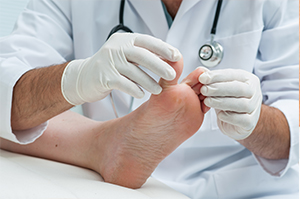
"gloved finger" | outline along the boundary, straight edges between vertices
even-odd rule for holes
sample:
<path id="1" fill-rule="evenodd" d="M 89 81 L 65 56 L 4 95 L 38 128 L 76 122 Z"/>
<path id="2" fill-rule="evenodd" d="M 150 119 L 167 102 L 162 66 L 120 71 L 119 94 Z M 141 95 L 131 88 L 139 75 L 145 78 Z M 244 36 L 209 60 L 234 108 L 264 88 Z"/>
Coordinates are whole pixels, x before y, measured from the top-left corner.
<path id="1" fill-rule="evenodd" d="M 138 47 L 144 48 L 170 61 L 175 62 L 180 60 L 181 58 L 181 54 L 178 49 L 177 49 L 169 44 L 166 43 L 161 40 L 154 37 L 148 35 L 138 34 L 136 35 L 139 35 L 135 38 L 134 45 Z"/>
<path id="2" fill-rule="evenodd" d="M 172 80 L 176 77 L 176 73 L 174 69 L 167 63 L 158 57 L 154 54 L 143 48 L 137 47 L 132 48 L 128 49 L 124 52 L 126 57 L 129 62 L 132 62 L 142 66 L 148 69 L 160 77 L 164 78 L 163 79 L 171 81 Z"/>
<path id="3" fill-rule="evenodd" d="M 131 80 L 138 84 L 146 90 L 153 94 L 155 94 L 157 95 L 161 93 L 162 89 L 160 85 L 152 78 L 137 66 L 133 64 L 129 63 L 128 62 L 125 68 L 124 66 L 120 67 L 116 66 L 116 67 L 120 73 L 121 74 Z"/>
<path id="4" fill-rule="evenodd" d="M 133 83 L 132 81 L 121 75 L 119 77 L 109 82 L 108 83 L 108 87 L 112 89 L 116 89 L 126 93 L 136 98 L 140 98 L 139 99 L 144 97 L 144 92 L 139 88 L 137 84 Z"/>
<path id="5" fill-rule="evenodd" d="M 212 108 L 219 109 L 225 111 L 231 111 L 241 113 L 251 113 L 256 108 L 252 101 L 250 99 L 244 98 L 216 97 L 206 97 L 204 100 L 205 105 Z"/>
<path id="6" fill-rule="evenodd" d="M 253 119 L 252 114 L 245 114 L 237 113 L 229 111 L 220 111 L 217 115 L 218 119 L 223 122 L 230 124 L 234 126 L 239 127 L 245 131 L 246 132 L 248 132 L 254 129 L 255 125 L 253 125 L 257 123 L 257 121 L 253 121 Z"/>
<path id="7" fill-rule="evenodd" d="M 175 62 L 171 62 L 167 60 L 166 61 L 176 72 L 176 76 L 173 80 L 169 81 L 162 78 L 159 81 L 159 85 L 164 89 L 170 86 L 176 85 L 178 84 L 178 80 L 180 77 L 182 73 L 183 67 L 183 59 L 182 57 L 179 61 Z"/>
<path id="8" fill-rule="evenodd" d="M 206 85 L 203 85 L 200 91 L 201 93 L 202 94 L 206 96 L 224 96 L 231 97 L 229 96 L 236 97 L 241 97 L 250 98 L 252 97 L 254 93 L 253 88 L 246 83 L 237 81 L 229 81 L 231 82 L 226 82 L 214 83 Z"/>
<path id="9" fill-rule="evenodd" d="M 208 71 L 199 76 L 199 81 L 203 84 L 210 84 L 218 82 L 222 82 L 235 81 L 233 80 L 244 82 L 248 81 L 248 76 L 251 74 L 248 72 L 243 70 L 237 69 L 224 69 L 220 70 Z"/>

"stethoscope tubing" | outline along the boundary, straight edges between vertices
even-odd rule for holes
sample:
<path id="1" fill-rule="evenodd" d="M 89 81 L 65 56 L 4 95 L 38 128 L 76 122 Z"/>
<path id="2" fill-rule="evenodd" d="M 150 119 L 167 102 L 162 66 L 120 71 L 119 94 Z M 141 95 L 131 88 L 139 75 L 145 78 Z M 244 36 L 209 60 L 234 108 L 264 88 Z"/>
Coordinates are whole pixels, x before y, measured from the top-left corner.
<path id="1" fill-rule="evenodd" d="M 133 32 L 129 27 L 125 26 L 124 25 L 124 14 L 125 0 L 121 0 L 120 8 L 119 13 L 119 24 L 117 26 L 113 27 L 108 36 L 106 40 L 108 40 L 112 34 L 113 34 L 121 30 L 125 31 L 126 32 L 133 33 Z M 119 115 L 116 107 L 114 101 L 112 91 L 110 94 L 110 99 L 114 113 L 117 119 L 118 117 L 119 119 Z M 135 98 L 131 96 L 130 104 L 128 113 L 130 113 L 132 110 L 134 99 Z"/>
<path id="2" fill-rule="evenodd" d="M 213 25 L 211 30 L 211 34 L 214 35 L 216 34 L 216 31 L 218 22 L 221 9 L 223 0 L 218 0 L 218 2 L 214 18 Z"/>

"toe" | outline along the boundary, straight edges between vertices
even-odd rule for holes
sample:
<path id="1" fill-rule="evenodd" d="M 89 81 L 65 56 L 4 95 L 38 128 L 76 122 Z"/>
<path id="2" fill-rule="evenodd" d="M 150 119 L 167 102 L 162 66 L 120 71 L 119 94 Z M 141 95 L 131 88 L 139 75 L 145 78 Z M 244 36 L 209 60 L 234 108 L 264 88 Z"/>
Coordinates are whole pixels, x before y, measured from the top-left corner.
<path id="1" fill-rule="evenodd" d="M 201 67 L 199 67 L 197 68 L 191 73 L 186 77 L 183 79 L 181 83 L 186 84 L 191 87 L 193 87 L 200 83 L 199 80 L 198 81 L 200 75 L 204 72 L 206 71 Z"/>

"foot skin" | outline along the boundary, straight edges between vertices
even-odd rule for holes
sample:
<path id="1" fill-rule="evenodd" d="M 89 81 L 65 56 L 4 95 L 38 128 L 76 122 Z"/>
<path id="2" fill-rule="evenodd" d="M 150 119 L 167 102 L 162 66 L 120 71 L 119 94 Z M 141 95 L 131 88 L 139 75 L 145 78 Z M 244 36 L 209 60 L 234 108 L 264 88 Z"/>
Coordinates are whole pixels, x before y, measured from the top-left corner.
<path id="1" fill-rule="evenodd" d="M 183 60 L 176 63 L 171 63 L 177 73 L 175 80 L 171 81 L 159 80 L 163 90 L 160 95 L 152 95 L 150 99 L 133 112 L 124 117 L 102 123 L 100 128 L 103 129 L 98 134 L 95 140 L 98 146 L 94 154 L 99 154 L 98 158 L 94 158 L 92 169 L 100 173 L 106 182 L 115 184 L 131 188 L 138 188 L 142 186 L 160 162 L 186 140 L 198 131 L 203 121 L 204 114 L 201 108 L 198 78 L 203 71 L 199 68 L 194 71 L 179 84 L 177 83 L 182 71 L 183 65 Z M 104 154 L 99 155 L 103 150 Z"/>

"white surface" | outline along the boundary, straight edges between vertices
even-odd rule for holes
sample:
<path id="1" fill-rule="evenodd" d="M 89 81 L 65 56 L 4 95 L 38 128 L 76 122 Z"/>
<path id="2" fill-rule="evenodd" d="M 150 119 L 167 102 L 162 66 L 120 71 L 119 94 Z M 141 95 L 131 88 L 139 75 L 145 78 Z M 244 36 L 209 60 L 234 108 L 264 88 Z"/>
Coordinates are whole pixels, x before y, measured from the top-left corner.
<path id="1" fill-rule="evenodd" d="M 158 198 L 171 199 L 186 199 L 189 198 L 175 191 L 163 184 L 153 178 L 149 178 L 147 182 L 139 189 L 135 190 L 126 188 L 103 182 L 103 180 L 100 175 L 93 171 L 86 169 L 74 166 L 43 159 L 22 155 L 0 150 L 0 198 L 3 199 L 20 199 L 18 198 L 27 199 L 68 198 L 77 198 L 91 199 L 95 198 L 100 199 L 120 199 L 154 199 Z"/>

